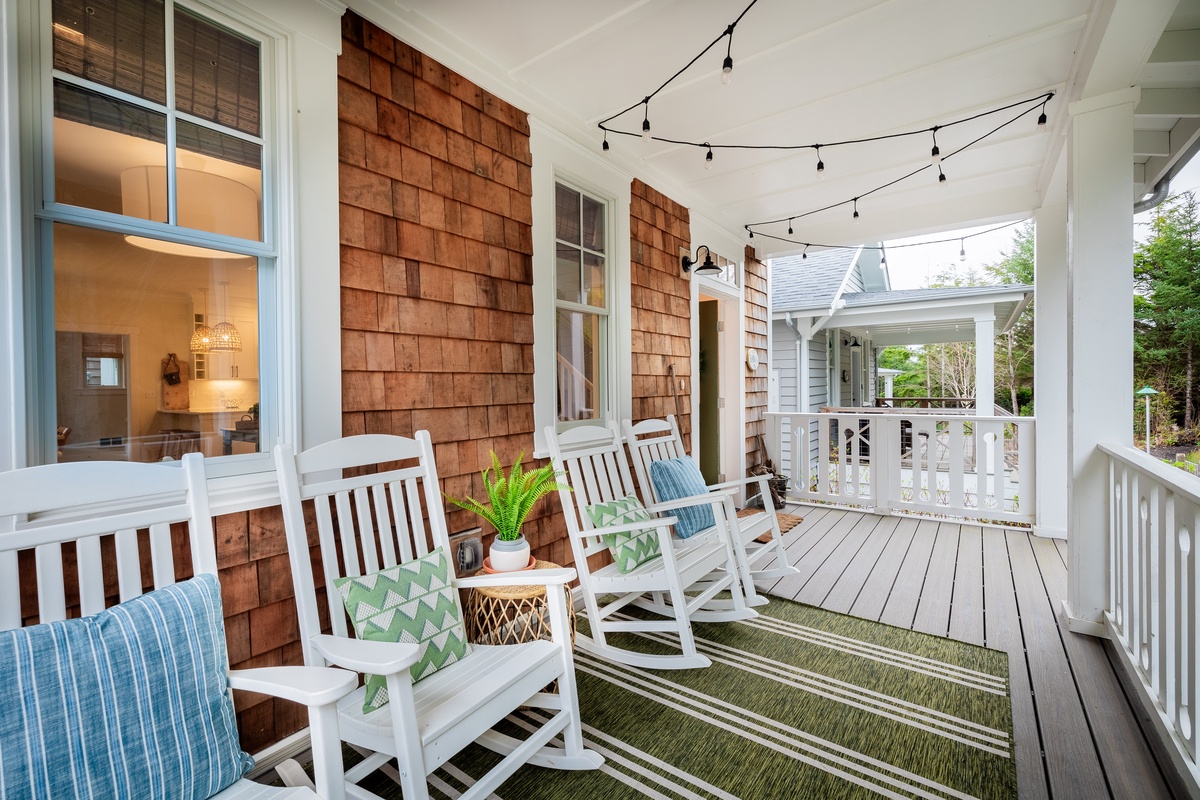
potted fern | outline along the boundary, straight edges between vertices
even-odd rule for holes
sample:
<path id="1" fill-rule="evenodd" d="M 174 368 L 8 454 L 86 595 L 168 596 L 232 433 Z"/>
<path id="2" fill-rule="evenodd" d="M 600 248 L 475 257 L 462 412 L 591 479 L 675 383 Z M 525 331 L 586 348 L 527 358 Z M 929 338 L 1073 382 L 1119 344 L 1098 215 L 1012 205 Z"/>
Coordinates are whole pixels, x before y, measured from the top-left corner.
<path id="1" fill-rule="evenodd" d="M 545 495 L 561 488 L 555 479 L 559 474 L 551 463 L 528 471 L 522 469 L 523 450 L 506 476 L 496 452 L 491 451 L 492 465 L 481 472 L 488 501 L 486 505 L 471 497 L 459 499 L 446 495 L 448 501 L 459 507 L 477 514 L 491 524 L 496 529 L 496 536 L 489 550 L 488 565 L 493 572 L 522 570 L 530 566 L 530 547 L 522 534 L 522 526 L 533 506 Z"/>

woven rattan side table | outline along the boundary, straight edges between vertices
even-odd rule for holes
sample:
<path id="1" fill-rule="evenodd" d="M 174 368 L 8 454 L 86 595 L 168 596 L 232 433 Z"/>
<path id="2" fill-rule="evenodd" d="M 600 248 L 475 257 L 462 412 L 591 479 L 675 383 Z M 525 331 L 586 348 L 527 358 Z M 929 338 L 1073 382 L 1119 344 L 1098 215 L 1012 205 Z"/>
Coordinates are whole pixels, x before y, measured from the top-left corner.
<path id="1" fill-rule="evenodd" d="M 550 637 L 551 629 L 545 585 L 515 585 L 517 586 L 475 587 L 468 593 L 465 612 L 467 637 L 472 643 L 489 645 L 522 643 Z M 566 585 L 565 589 L 572 644 L 575 640 L 576 626 L 575 613 L 570 587 Z M 559 569 L 557 564 L 538 560 L 533 569 Z"/>

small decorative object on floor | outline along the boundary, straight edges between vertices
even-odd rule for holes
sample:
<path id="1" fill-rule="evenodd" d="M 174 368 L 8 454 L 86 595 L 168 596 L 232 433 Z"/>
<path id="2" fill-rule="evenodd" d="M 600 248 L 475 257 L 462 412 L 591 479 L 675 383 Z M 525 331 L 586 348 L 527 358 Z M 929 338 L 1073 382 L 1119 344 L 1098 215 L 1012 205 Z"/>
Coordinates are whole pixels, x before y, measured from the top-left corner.
<path id="1" fill-rule="evenodd" d="M 492 524 L 496 531 L 496 536 L 489 550 L 489 557 L 484 564 L 493 572 L 515 571 L 528 568 L 531 562 L 530 547 L 520 530 L 531 509 L 542 496 L 561 488 L 555 480 L 558 474 L 551 463 L 525 472 L 521 465 L 524 455 L 522 450 L 506 477 L 496 452 L 491 451 L 492 466 L 482 471 L 483 482 L 489 503 L 485 505 L 471 497 L 459 499 L 446 495 L 447 500 L 455 505 L 477 514 Z"/>

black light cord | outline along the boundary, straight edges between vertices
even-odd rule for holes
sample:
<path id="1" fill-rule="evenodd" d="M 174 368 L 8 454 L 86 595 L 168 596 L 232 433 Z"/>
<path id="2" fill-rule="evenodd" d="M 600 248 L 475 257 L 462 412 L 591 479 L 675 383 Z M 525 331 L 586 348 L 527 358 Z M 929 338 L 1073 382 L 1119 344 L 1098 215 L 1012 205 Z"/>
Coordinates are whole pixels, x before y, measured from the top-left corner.
<path id="1" fill-rule="evenodd" d="M 802 246 L 806 250 L 811 247 L 832 250 L 855 250 L 859 249 L 885 251 L 885 245 L 851 245 L 829 244 L 799 241 L 758 231 L 756 235 L 765 238 Z M 886 245 L 893 249 L 916 247 L 953 242 L 957 240 L 961 241 L 967 238 L 972 238 L 995 232 L 1010 227 L 1022 224 L 1027 220 L 1019 220 L 963 236 L 956 236 L 943 239 L 931 240 L 901 244 Z M 807 254 L 803 252 L 802 257 L 807 259 Z"/>
<path id="2" fill-rule="evenodd" d="M 622 131 L 607 128 L 606 123 L 631 111 L 639 106 L 646 105 L 648 115 L 648 104 L 653 98 L 706 54 L 724 38 L 728 36 L 730 40 L 730 49 L 727 53 L 727 59 L 731 53 L 732 35 L 735 27 L 759 0 L 752 0 L 749 4 L 729 26 L 715 39 L 689 62 L 642 100 L 635 103 L 623 110 L 601 121 L 598 125 L 602 130 L 618 133 L 627 133 Z M 641 133 L 631 133 L 627 135 L 641 136 Z M 650 139 L 659 140 L 657 136 Z"/>
<path id="3" fill-rule="evenodd" d="M 934 168 L 934 164 L 926 164 L 903 175 L 874 188 L 859 194 L 852 198 L 805 212 L 771 220 L 766 220 L 747 224 L 743 227 L 751 234 L 767 235 L 752 229 L 756 226 L 760 226 L 792 221 L 844 206 L 853 204 L 857 212 L 857 201 L 902 182 L 920 173 Z M 1052 97 L 1052 92 L 1047 96 L 1042 96 L 1021 102 L 1033 104 L 1018 114 L 971 141 L 941 157 L 943 162 L 953 157 L 989 137 L 1041 107 Z M 1009 109 L 1021 103 L 1017 103 L 969 118 L 976 119 L 988 113 Z M 940 163 L 937 165 L 939 175 L 943 174 Z M 939 129 L 947 127 L 947 125 L 935 126 Z M 928 129 L 917 133 L 928 133 Z M 822 143 L 821 147 L 829 146 Z"/>

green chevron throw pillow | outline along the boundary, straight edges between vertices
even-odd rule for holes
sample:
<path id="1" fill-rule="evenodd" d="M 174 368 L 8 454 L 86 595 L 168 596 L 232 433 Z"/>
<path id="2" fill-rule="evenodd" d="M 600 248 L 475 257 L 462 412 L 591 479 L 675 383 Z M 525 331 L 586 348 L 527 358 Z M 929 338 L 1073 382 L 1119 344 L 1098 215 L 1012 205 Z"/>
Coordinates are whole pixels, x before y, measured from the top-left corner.
<path id="1" fill-rule="evenodd" d="M 472 650 L 467 640 L 457 590 L 451 582 L 451 565 L 443 549 L 438 548 L 425 556 L 366 576 L 336 579 L 335 583 L 359 639 L 420 644 L 419 660 L 409 669 L 413 680 L 418 681 L 440 669 L 465 657 Z M 388 703 L 386 680 L 381 676 L 367 675 L 364 714 Z"/>
<path id="2" fill-rule="evenodd" d="M 620 572 L 625 573 L 631 572 L 642 563 L 661 556 L 660 542 L 656 529 L 652 527 L 627 533 L 603 534 L 600 538 L 609 549 Z M 630 495 L 624 498 L 605 503 L 600 503 L 588 506 L 586 510 L 594 526 L 598 528 L 635 522 L 648 521 L 652 519 L 635 495 Z"/>

